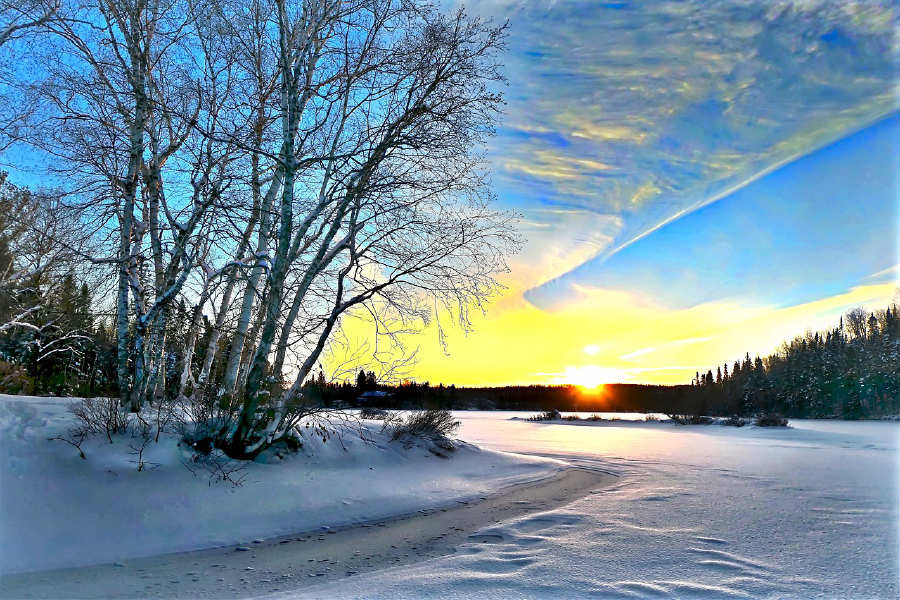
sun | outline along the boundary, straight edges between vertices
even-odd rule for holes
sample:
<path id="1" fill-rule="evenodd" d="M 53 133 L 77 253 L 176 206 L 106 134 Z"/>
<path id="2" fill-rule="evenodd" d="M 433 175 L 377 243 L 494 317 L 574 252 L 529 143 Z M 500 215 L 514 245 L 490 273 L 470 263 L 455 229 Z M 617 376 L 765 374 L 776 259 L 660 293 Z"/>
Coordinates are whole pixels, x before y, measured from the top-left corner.
<path id="1" fill-rule="evenodd" d="M 593 355 L 597 354 L 600 350 L 600 347 L 594 344 L 589 344 L 591 345 L 587 345 L 584 349 L 584 352 L 589 355 Z"/>
<path id="2" fill-rule="evenodd" d="M 594 365 L 586 365 L 588 366 L 575 367 L 571 366 L 567 367 L 564 374 L 560 378 L 561 382 L 579 386 L 588 390 L 594 390 L 606 383 L 622 379 L 622 373 L 617 369 L 607 368 Z"/>

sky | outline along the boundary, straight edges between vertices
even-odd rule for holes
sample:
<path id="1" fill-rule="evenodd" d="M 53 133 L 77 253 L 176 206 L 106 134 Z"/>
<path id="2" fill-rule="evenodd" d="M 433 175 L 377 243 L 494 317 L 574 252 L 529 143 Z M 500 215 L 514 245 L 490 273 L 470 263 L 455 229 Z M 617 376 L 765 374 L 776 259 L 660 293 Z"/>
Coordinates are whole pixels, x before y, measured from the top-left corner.
<path id="1" fill-rule="evenodd" d="M 770 0 L 467 0 L 466 11 L 509 24 L 509 46 L 504 61 L 506 113 L 487 150 L 499 209 L 520 215 L 518 226 L 526 242 L 500 279 L 507 288 L 484 315 L 473 318 L 473 332 L 450 331 L 444 348 L 433 326 L 406 341 L 420 359 L 411 373 L 416 379 L 460 385 L 644 383 L 689 383 L 695 374 L 750 354 L 764 356 L 795 335 L 832 326 L 850 307 L 884 308 L 900 283 L 900 184 L 900 76 L 900 9 L 894 0 Z M 348 338 L 358 340 L 365 334 L 348 325 Z M 442 0 L 449 9 L 460 0 Z M 335 370 L 341 356 L 325 368 Z"/>
<path id="2" fill-rule="evenodd" d="M 471 12 L 510 23 L 509 51 L 505 57 L 507 113 L 489 152 L 500 207 L 518 213 L 526 247 L 510 260 L 506 291 L 469 335 L 452 334 L 445 354 L 432 330 L 422 335 L 417 373 L 421 379 L 460 385 L 633 382 L 642 383 L 689 383 L 694 374 L 750 354 L 766 354 L 797 334 L 834 325 L 850 306 L 884 307 L 891 301 L 900 277 L 898 190 L 900 123 L 898 88 L 897 6 L 889 2 L 595 1 L 484 0 L 465 6 Z"/>

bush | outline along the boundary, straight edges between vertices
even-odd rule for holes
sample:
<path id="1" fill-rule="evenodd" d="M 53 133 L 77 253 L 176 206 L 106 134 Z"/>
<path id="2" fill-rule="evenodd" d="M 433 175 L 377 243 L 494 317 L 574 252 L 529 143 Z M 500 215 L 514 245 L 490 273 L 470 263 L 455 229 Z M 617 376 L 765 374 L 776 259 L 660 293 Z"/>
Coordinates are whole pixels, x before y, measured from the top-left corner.
<path id="1" fill-rule="evenodd" d="M 416 438 L 433 441 L 442 441 L 455 434 L 461 423 L 453 417 L 450 411 L 429 409 L 414 411 L 408 414 L 405 418 L 385 419 L 385 426 L 390 431 L 391 441 L 396 441 L 404 439 Z"/>
<path id="2" fill-rule="evenodd" d="M 384 420 L 389 414 L 386 410 L 378 408 L 366 406 L 361 409 L 359 415 L 360 419 L 379 420 Z"/>
<path id="3" fill-rule="evenodd" d="M 742 427 L 750 423 L 750 420 L 742 417 L 736 416 L 732 416 L 725 419 L 722 423 L 722 425 L 727 426 Z"/>
<path id="4" fill-rule="evenodd" d="M 577 415 L 568 415 L 562 417 L 562 420 L 569 421 L 577 421 L 581 418 Z"/>
<path id="5" fill-rule="evenodd" d="M 130 412 L 120 407 L 118 398 L 85 398 L 70 405 L 68 409 L 75 417 L 79 427 L 86 436 L 102 433 L 106 435 L 111 444 L 113 435 L 128 433 L 136 426 L 137 417 L 135 413 Z"/>
<path id="6" fill-rule="evenodd" d="M 587 418 L 588 421 L 592 421 L 596 422 L 597 421 L 602 421 L 603 419 L 600 415 L 596 414 L 592 414 L 591 416 Z"/>
<path id="7" fill-rule="evenodd" d="M 788 420 L 775 413 L 766 413 L 757 417 L 755 424 L 760 427 L 786 427 L 788 424 Z"/>
<path id="8" fill-rule="evenodd" d="M 650 422 L 657 422 L 661 420 L 658 416 L 651 414 L 647 414 L 644 419 L 645 421 Z"/>
<path id="9" fill-rule="evenodd" d="M 127 444 L 131 451 L 126 453 L 137 457 L 129 462 L 137 464 L 139 472 L 159 465 L 144 460 L 143 453 L 150 444 L 158 441 L 163 431 L 168 428 L 172 417 L 171 411 L 166 407 L 161 406 L 141 413 L 133 413 L 119 406 L 118 398 L 85 398 L 72 403 L 66 409 L 74 415 L 75 423 L 68 429 L 66 434 L 51 438 L 47 441 L 61 441 L 76 447 L 82 459 L 86 458 L 81 446 L 89 438 L 96 435 L 105 435 L 109 443 L 113 443 L 113 435 L 129 435 L 131 441 Z"/>
<path id="10" fill-rule="evenodd" d="M 556 409 L 551 409 L 551 410 L 529 417 L 525 420 L 532 421 L 544 421 L 561 420 L 562 418 L 560 412 Z"/>

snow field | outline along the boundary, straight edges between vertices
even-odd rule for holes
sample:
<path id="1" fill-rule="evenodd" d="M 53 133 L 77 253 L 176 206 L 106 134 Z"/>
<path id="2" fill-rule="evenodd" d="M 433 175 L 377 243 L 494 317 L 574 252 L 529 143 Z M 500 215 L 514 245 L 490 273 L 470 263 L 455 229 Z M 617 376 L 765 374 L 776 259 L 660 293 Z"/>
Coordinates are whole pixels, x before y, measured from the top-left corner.
<path id="1" fill-rule="evenodd" d="M 139 474 L 119 439 L 113 446 L 98 438 L 85 447 L 87 461 L 68 445 L 44 441 L 64 430 L 69 417 L 62 399 L 0 397 L 0 565 L 3 573 L 115 561 L 172 551 L 246 542 L 283 533 L 364 521 L 479 495 L 514 481 L 541 478 L 566 463 L 620 474 L 619 482 L 559 509 L 536 513 L 474 532 L 452 555 L 405 567 L 348 577 L 342 582 L 274 596 L 283 600 L 308 597 L 427 597 L 780 598 L 897 598 L 900 594 L 898 515 L 900 511 L 900 422 L 791 421 L 792 428 L 677 426 L 671 423 L 620 421 L 549 423 L 521 421 L 528 413 L 459 411 L 461 438 L 470 441 L 450 461 L 437 458 L 420 448 L 406 451 L 373 432 L 374 446 L 346 437 L 347 453 L 336 443 L 307 442 L 303 452 L 277 464 L 252 464 L 242 488 L 195 477 L 179 463 L 189 454 L 170 439 L 154 447 L 149 458 L 162 466 Z"/>

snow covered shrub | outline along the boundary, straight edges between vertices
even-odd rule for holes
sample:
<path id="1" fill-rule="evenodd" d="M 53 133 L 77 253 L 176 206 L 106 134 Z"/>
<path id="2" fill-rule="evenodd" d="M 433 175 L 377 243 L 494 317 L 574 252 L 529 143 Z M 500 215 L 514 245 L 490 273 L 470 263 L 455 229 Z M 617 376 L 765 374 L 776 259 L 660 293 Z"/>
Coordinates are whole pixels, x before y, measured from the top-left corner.
<path id="1" fill-rule="evenodd" d="M 531 421 L 540 421 L 561 420 L 562 418 L 561 413 L 556 409 L 551 409 L 551 410 L 526 418 L 526 420 Z"/>
<path id="2" fill-rule="evenodd" d="M 568 415 L 562 417 L 562 420 L 571 421 L 577 421 L 581 418 L 577 415 Z"/>
<path id="3" fill-rule="evenodd" d="M 408 450 L 412 446 L 415 439 L 420 439 L 434 444 L 437 448 L 451 452 L 456 450 L 448 438 L 457 432 L 461 422 L 456 420 L 450 411 L 429 409 L 414 411 L 404 417 L 395 414 L 390 418 L 385 420 L 384 430 L 389 432 L 391 441 L 401 441 Z M 443 455 L 432 447 L 428 447 L 431 452 L 439 456 Z"/>
<path id="4" fill-rule="evenodd" d="M 722 425 L 727 426 L 743 427 L 751 422 L 750 420 L 739 416 L 732 416 L 722 421 Z"/>
<path id="5" fill-rule="evenodd" d="M 144 460 L 144 452 L 151 443 L 158 442 L 161 435 L 168 425 L 170 418 L 169 410 L 163 408 L 149 409 L 142 413 L 133 413 L 121 407 L 117 398 L 84 398 L 70 404 L 66 409 L 74 415 L 74 423 L 65 433 L 47 441 L 62 441 L 76 447 L 82 459 L 86 458 L 81 447 L 85 440 L 96 435 L 105 435 L 109 443 L 113 443 L 113 436 L 128 436 L 124 439 L 130 450 L 126 452 L 136 458 L 128 462 L 136 463 L 139 472 L 159 465 Z"/>
<path id="6" fill-rule="evenodd" d="M 137 421 L 136 413 L 132 413 L 121 408 L 117 398 L 84 398 L 69 405 L 68 409 L 75 417 L 78 429 L 86 436 L 102 433 L 106 435 L 110 443 L 113 443 L 112 436 L 127 433 L 135 428 Z"/>
<path id="7" fill-rule="evenodd" d="M 657 422 L 661 420 L 658 416 L 651 414 L 647 414 L 644 419 L 645 421 L 650 422 Z"/>
<path id="8" fill-rule="evenodd" d="M 685 415 L 669 414 L 667 415 L 675 424 L 685 425 L 689 424 L 698 425 L 707 425 L 711 424 L 715 421 L 710 417 L 702 415 Z"/>
<path id="9" fill-rule="evenodd" d="M 191 456 L 190 462 L 183 462 L 184 466 L 196 476 L 202 467 L 209 475 L 208 483 L 224 481 L 236 486 L 241 486 L 246 474 L 249 461 L 232 460 L 219 450 L 207 452 L 194 452 Z"/>
<path id="10" fill-rule="evenodd" d="M 587 418 L 588 421 L 592 421 L 594 422 L 598 421 L 602 421 L 603 419 L 600 415 L 596 414 L 594 414 Z"/>
<path id="11" fill-rule="evenodd" d="M 228 430 L 230 421 L 228 414 L 221 410 L 211 399 L 182 396 L 171 405 L 173 418 L 171 427 L 182 443 L 202 454 L 208 454 L 213 450 L 217 436 Z"/>
<path id="12" fill-rule="evenodd" d="M 232 459 L 241 461 L 255 460 L 266 451 L 281 458 L 287 454 L 299 450 L 305 437 L 321 438 L 324 444 L 334 437 L 343 448 L 343 435 L 349 431 L 365 442 L 370 442 L 359 415 L 342 409 L 317 406 L 301 396 L 289 402 L 284 396 L 273 405 L 259 405 L 249 425 L 241 421 L 242 415 L 228 399 L 182 397 L 175 401 L 171 428 L 180 437 L 181 443 L 204 455 L 220 451 Z M 236 444 L 235 435 L 243 427 L 246 438 L 245 444 Z"/>
<path id="13" fill-rule="evenodd" d="M 755 424 L 760 427 L 784 427 L 788 425 L 788 420 L 775 413 L 764 413 L 756 418 Z"/>

